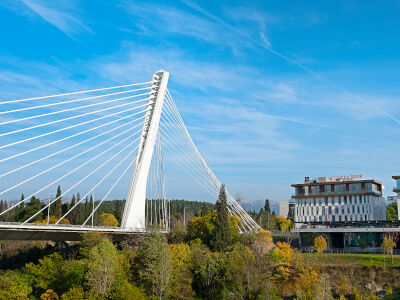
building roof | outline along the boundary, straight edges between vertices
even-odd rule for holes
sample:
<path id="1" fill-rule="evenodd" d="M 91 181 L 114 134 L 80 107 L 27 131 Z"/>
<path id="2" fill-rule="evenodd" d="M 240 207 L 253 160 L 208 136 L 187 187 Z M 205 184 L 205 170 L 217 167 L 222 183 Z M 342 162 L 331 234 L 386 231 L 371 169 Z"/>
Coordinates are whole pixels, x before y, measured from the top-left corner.
<path id="1" fill-rule="evenodd" d="M 380 185 L 382 185 L 383 184 L 379 181 L 372 179 L 368 179 L 370 180 L 354 180 L 340 181 L 336 181 L 318 182 L 309 182 L 298 184 L 292 184 L 291 186 L 293 187 L 319 185 L 323 185 L 342 184 L 361 183 L 367 183 L 371 182 Z M 400 176 L 399 177 L 400 179 Z"/>

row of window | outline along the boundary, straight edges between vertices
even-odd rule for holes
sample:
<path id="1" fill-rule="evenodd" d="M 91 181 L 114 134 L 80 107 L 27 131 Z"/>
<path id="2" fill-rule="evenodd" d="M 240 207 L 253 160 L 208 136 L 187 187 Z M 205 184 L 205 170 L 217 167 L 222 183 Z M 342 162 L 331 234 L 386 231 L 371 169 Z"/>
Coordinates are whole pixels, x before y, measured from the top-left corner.
<path id="1" fill-rule="evenodd" d="M 337 206 L 331 207 L 333 206 L 324 207 L 326 206 L 318 207 L 319 206 L 313 207 L 296 207 L 296 215 L 301 216 L 305 216 L 309 215 L 313 216 L 315 211 L 316 216 L 318 214 L 324 215 L 327 211 L 329 215 L 333 215 L 333 210 L 335 215 L 338 215 L 340 210 L 340 214 L 344 215 L 345 213 L 350 214 L 350 213 L 355 214 L 355 213 L 360 214 L 360 213 L 364 214 L 365 213 L 369 214 L 371 212 L 372 208 L 371 207 L 371 210 L 369 205 L 365 206 L 357 206 L 353 205 L 351 206 L 340 206 L 342 207 Z"/>
<path id="2" fill-rule="evenodd" d="M 335 197 L 330 197 L 332 205 L 337 204 L 341 205 L 342 203 L 346 205 L 347 204 L 365 204 L 370 203 L 369 201 L 369 197 L 366 196 L 368 195 L 360 195 L 356 196 L 347 196 L 341 197 L 343 196 Z M 299 199 L 296 199 L 296 204 L 300 206 L 304 206 L 308 204 L 311 205 L 321 205 L 324 203 L 326 206 L 329 205 L 329 197 L 325 197 L 323 198 Z"/>
<path id="3" fill-rule="evenodd" d="M 333 222 L 337 221 L 341 222 L 342 221 L 369 221 L 370 219 L 369 215 L 357 215 L 353 216 L 351 215 L 337 216 L 333 215 L 327 220 L 329 221 L 333 221 Z M 326 221 L 326 217 L 324 216 L 304 216 L 300 217 L 295 217 L 296 222 L 319 222 Z"/>

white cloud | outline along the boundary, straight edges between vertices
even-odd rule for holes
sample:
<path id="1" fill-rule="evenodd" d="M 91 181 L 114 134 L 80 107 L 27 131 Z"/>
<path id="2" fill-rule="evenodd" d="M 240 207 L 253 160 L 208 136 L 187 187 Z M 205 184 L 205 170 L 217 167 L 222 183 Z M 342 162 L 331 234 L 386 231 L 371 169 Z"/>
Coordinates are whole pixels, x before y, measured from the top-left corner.
<path id="1" fill-rule="evenodd" d="M 67 35 L 73 38 L 77 34 L 85 32 L 91 32 L 90 28 L 85 25 L 76 15 L 75 9 L 72 5 L 72 2 L 62 1 L 57 1 L 29 0 L 21 0 L 17 1 L 8 1 L 2 5 L 12 9 L 18 13 L 32 16 L 32 12 L 41 17 L 41 18 Z"/>

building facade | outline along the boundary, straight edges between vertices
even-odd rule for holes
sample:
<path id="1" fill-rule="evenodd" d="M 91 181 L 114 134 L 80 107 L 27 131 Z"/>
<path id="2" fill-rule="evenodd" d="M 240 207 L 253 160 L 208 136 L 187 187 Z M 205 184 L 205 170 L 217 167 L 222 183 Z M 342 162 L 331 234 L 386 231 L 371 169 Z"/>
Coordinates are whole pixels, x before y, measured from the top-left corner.
<path id="1" fill-rule="evenodd" d="M 392 177 L 396 182 L 396 184 L 394 188 L 393 186 L 393 192 L 397 193 L 397 197 L 398 211 L 398 218 L 400 221 L 400 175 L 392 176 Z"/>
<path id="2" fill-rule="evenodd" d="M 287 218 L 289 213 L 289 201 L 285 200 L 281 200 L 280 202 L 279 200 L 279 216 L 283 216 L 283 217 Z"/>
<path id="3" fill-rule="evenodd" d="M 365 221 L 386 220 L 386 216 L 385 199 L 383 194 L 384 188 L 381 182 L 374 180 L 356 180 L 356 178 L 340 177 L 322 177 L 310 180 L 306 177 L 304 183 L 300 184 L 293 184 L 295 191 L 294 195 L 291 197 L 295 199 L 294 222 L 333 222 L 356 221 Z"/>

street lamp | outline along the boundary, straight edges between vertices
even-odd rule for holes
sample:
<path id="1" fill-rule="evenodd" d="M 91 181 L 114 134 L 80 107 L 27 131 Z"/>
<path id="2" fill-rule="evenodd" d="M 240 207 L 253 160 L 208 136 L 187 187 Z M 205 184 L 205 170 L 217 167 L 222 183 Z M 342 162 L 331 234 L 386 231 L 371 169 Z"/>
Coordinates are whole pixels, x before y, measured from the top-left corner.
<path id="1" fill-rule="evenodd" d="M 49 197 L 49 205 L 47 211 L 48 209 L 47 220 L 47 227 L 49 224 L 49 219 L 50 205 L 51 198 L 52 194 L 50 194 Z"/>
<path id="2" fill-rule="evenodd" d="M 186 230 L 186 224 L 185 211 L 188 207 L 185 207 L 184 210 L 184 230 Z"/>

